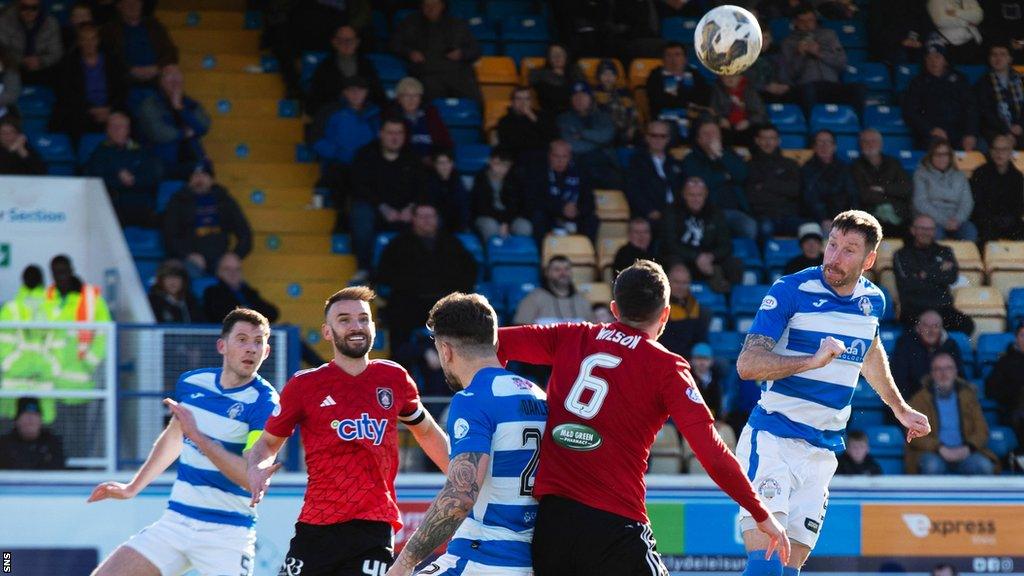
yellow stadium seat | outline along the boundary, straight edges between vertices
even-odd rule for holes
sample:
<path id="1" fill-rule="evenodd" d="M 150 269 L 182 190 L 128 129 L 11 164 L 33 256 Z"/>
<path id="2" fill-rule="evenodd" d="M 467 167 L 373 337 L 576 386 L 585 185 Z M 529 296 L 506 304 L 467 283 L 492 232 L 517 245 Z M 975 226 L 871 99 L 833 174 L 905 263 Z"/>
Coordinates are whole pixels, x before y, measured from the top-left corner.
<path id="1" fill-rule="evenodd" d="M 260 233 L 253 236 L 253 253 L 279 254 L 332 254 L 331 236 L 325 235 L 282 233 Z"/>
<path id="2" fill-rule="evenodd" d="M 979 286 L 983 284 L 985 267 L 980 254 L 975 243 L 970 241 L 956 240 L 943 240 L 938 242 L 952 249 L 960 271 L 961 276 L 963 276 L 969 281 L 971 285 Z"/>
<path id="3" fill-rule="evenodd" d="M 1007 325 L 1006 318 L 998 317 L 974 317 L 975 329 L 972 338 L 977 338 L 978 335 L 985 333 L 998 333 L 1005 332 Z"/>
<path id="4" fill-rule="evenodd" d="M 283 82 L 278 74 L 256 74 L 240 72 L 198 71 L 191 72 L 188 78 L 188 94 L 199 97 L 229 98 L 239 94 L 280 95 L 283 91 Z"/>
<path id="5" fill-rule="evenodd" d="M 625 238 L 628 234 L 628 221 L 605 221 L 600 224 L 598 236 L 619 237 Z"/>
<path id="6" fill-rule="evenodd" d="M 668 152 L 676 159 L 682 161 L 691 152 L 691 148 L 687 146 L 679 146 L 672 148 Z"/>
<path id="7" fill-rule="evenodd" d="M 252 186 L 248 187 L 237 187 L 230 190 L 232 196 L 247 211 L 251 208 L 281 208 L 302 209 L 311 204 L 313 191 L 307 187 L 273 187 Z"/>
<path id="8" fill-rule="evenodd" d="M 1014 156 L 1013 161 L 1014 165 L 1020 170 L 1024 171 L 1024 154 L 1017 152 Z"/>
<path id="9" fill-rule="evenodd" d="M 976 151 L 967 152 L 959 150 L 955 152 L 955 156 L 958 168 L 969 175 L 977 168 L 984 164 L 986 160 L 985 156 L 980 152 Z"/>
<path id="10" fill-rule="evenodd" d="M 783 149 L 781 152 L 784 157 L 789 158 L 801 165 L 803 164 L 813 156 L 813 151 L 808 149 Z"/>
<path id="11" fill-rule="evenodd" d="M 1008 298 L 1009 292 L 1014 288 L 1020 287 L 1024 286 L 1024 270 L 998 270 L 990 273 L 990 285 L 999 290 L 1005 299 Z"/>
<path id="12" fill-rule="evenodd" d="M 644 125 L 651 120 L 650 113 L 649 102 L 647 98 L 646 91 L 643 87 L 638 87 L 633 89 L 634 99 L 641 123 Z"/>
<path id="13" fill-rule="evenodd" d="M 254 254 L 245 259 L 245 275 L 255 285 L 268 281 L 294 281 L 297 274 L 301 273 L 303 281 L 323 281 L 344 285 L 355 272 L 357 263 L 352 255 L 296 255 Z"/>
<path id="14" fill-rule="evenodd" d="M 180 10 L 194 11 L 203 10 L 214 10 L 242 12 L 246 10 L 247 0 L 164 0 L 160 2 L 161 8 L 169 10 Z"/>
<path id="15" fill-rule="evenodd" d="M 903 247 L 903 240 L 899 239 L 884 238 L 880 243 L 877 252 L 876 261 L 874 265 L 874 270 L 879 273 L 892 268 L 893 256 L 896 251 Z"/>
<path id="16" fill-rule="evenodd" d="M 546 57 L 524 57 L 520 63 L 520 84 L 525 86 L 529 85 L 529 77 L 530 71 L 544 67 L 546 61 Z"/>
<path id="17" fill-rule="evenodd" d="M 211 141 L 226 141 L 235 143 L 240 142 L 297 143 L 303 141 L 303 125 L 301 119 L 279 118 L 269 118 L 261 119 L 224 117 L 216 119 L 213 123 L 210 131 L 204 138 L 204 143 Z"/>
<path id="18" fill-rule="evenodd" d="M 232 143 L 225 141 L 215 141 L 204 144 L 204 148 L 217 167 L 222 163 L 234 162 L 249 163 L 294 163 L 296 159 L 296 145 L 292 143 L 280 143 L 258 142 L 250 144 L 245 142 Z"/>
<path id="19" fill-rule="evenodd" d="M 205 10 L 201 11 L 156 10 L 156 17 L 165 26 L 170 29 L 181 28 L 212 30 L 241 30 L 245 28 L 245 12 L 237 11 Z"/>
<path id="20" fill-rule="evenodd" d="M 261 233 L 323 234 L 327 235 L 332 231 L 337 217 L 337 211 L 324 209 L 317 210 L 271 208 L 258 208 L 246 207 L 244 211 L 254 232 Z M 307 270 L 301 270 L 302 274 L 306 274 Z"/>
<path id="21" fill-rule="evenodd" d="M 485 99 L 484 104 L 484 129 L 489 130 L 496 127 L 498 123 L 507 113 L 511 102 L 507 98 L 502 100 L 494 99 Z"/>
<path id="22" fill-rule="evenodd" d="M 653 58 L 638 58 L 633 60 L 630 66 L 629 77 L 630 87 L 634 89 L 644 86 L 650 73 L 655 69 L 662 65 L 661 59 Z"/>
<path id="23" fill-rule="evenodd" d="M 582 283 L 577 286 L 581 294 L 592 304 L 607 304 L 611 302 L 612 296 L 611 286 L 603 282 L 595 282 L 591 281 L 590 283 Z"/>
<path id="24" fill-rule="evenodd" d="M 954 306 L 959 310 L 973 317 L 1006 317 L 1006 308 L 1004 299 L 999 290 L 993 287 L 981 287 L 964 287 L 957 290 L 954 295 Z"/>
<path id="25" fill-rule="evenodd" d="M 679 474 L 682 466 L 682 450 L 681 441 L 675 427 L 666 423 L 658 433 L 651 449 L 649 472 L 657 474 Z"/>
<path id="26" fill-rule="evenodd" d="M 1014 68 L 1018 73 L 1024 74 L 1024 65 L 1015 65 Z"/>
<path id="27" fill-rule="evenodd" d="M 990 273 L 996 270 L 1024 270 L 1024 242 L 1020 241 L 991 241 L 986 244 L 985 249 L 985 264 L 986 268 Z"/>
<path id="28" fill-rule="evenodd" d="M 572 268 L 573 285 L 579 286 L 586 283 L 591 283 L 595 281 L 595 267 L 592 265 L 578 265 L 574 264 Z"/>
<path id="29" fill-rule="evenodd" d="M 254 30 L 210 30 L 186 28 L 169 29 L 170 36 L 181 52 L 196 52 L 221 54 L 225 53 L 238 54 L 255 54 L 259 52 L 259 41 L 260 31 Z M 186 92 L 192 93 L 187 86 Z"/>
<path id="30" fill-rule="evenodd" d="M 258 54 L 210 54 L 198 52 L 185 52 L 180 55 L 179 65 L 191 81 L 190 72 L 212 71 L 229 72 L 246 72 L 250 70 L 262 69 L 262 64 Z"/>
<path id="31" fill-rule="evenodd" d="M 596 262 L 594 247 L 589 238 L 583 235 L 569 235 L 561 236 L 549 233 L 544 239 L 542 249 L 542 262 L 546 264 L 553 255 L 562 255 L 566 257 L 575 265 L 585 265 L 594 266 Z"/>
<path id="32" fill-rule="evenodd" d="M 578 61 L 578 64 L 583 71 L 588 82 L 593 85 L 597 85 L 598 81 L 597 76 L 597 68 L 602 60 L 601 58 L 583 58 Z M 618 74 L 617 87 L 622 88 L 627 88 L 627 77 L 624 68 L 618 59 L 611 59 L 615 66 Z"/>
<path id="33" fill-rule="evenodd" d="M 900 312 L 900 304 L 896 281 L 894 272 L 890 269 L 883 271 L 878 275 L 878 284 L 887 289 L 890 295 L 892 302 L 886 304 L 894 306 L 894 310 L 898 319 Z"/>
<path id="34" fill-rule="evenodd" d="M 505 56 L 483 56 L 477 60 L 474 66 L 476 71 L 477 79 L 480 84 L 489 84 L 514 85 L 519 82 L 519 77 L 516 71 L 516 66 L 514 61 L 511 57 Z"/>
<path id="35" fill-rule="evenodd" d="M 222 97 L 214 95 L 201 95 L 196 97 L 208 113 L 215 118 L 214 127 L 221 123 L 223 119 L 231 119 L 237 121 L 244 118 L 246 123 L 252 124 L 252 118 L 258 118 L 262 120 L 269 118 L 276 118 L 279 110 L 279 98 L 255 98 L 245 94 L 243 98 L 227 97 Z"/>
<path id="36" fill-rule="evenodd" d="M 621 247 L 626 244 L 628 240 L 625 236 L 613 235 L 605 235 L 603 228 L 598 237 L 598 244 L 597 248 L 598 260 L 598 267 L 603 272 L 605 268 L 610 267 L 613 263 L 616 254 Z"/>
<path id="37" fill-rule="evenodd" d="M 601 221 L 627 221 L 630 216 L 629 206 L 625 194 L 619 190 L 594 190 L 597 216 Z"/>
<path id="38" fill-rule="evenodd" d="M 225 162 L 220 164 L 216 167 L 217 179 L 230 188 L 234 186 L 307 186 L 311 189 L 319 179 L 319 167 L 314 164 L 282 163 L 278 164 L 264 163 Z"/>

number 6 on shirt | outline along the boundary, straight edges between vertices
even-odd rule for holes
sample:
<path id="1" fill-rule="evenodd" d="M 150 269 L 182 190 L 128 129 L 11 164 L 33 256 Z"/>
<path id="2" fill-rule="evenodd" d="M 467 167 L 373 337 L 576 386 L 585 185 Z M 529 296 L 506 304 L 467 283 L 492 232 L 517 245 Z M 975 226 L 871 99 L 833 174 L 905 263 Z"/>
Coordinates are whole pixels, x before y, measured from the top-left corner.
<path id="1" fill-rule="evenodd" d="M 607 381 L 592 374 L 594 368 L 615 368 L 621 363 L 622 359 L 607 353 L 597 353 L 586 357 L 581 363 L 579 374 L 567 396 L 564 405 L 565 409 L 571 413 L 587 420 L 591 419 L 597 415 L 608 393 L 608 385 Z M 592 394 L 585 403 L 582 399 L 586 390 L 590 390 Z"/>

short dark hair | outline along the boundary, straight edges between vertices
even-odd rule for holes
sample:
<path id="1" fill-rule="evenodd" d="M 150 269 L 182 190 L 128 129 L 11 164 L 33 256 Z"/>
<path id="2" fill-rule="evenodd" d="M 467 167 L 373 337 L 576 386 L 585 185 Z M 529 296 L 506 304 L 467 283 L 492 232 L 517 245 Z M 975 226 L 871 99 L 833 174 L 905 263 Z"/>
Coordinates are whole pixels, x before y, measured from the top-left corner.
<path id="1" fill-rule="evenodd" d="M 802 2 L 797 6 L 793 12 L 794 17 L 800 16 L 807 13 L 816 13 L 814 5 L 809 2 Z"/>
<path id="2" fill-rule="evenodd" d="M 832 138 L 833 142 L 837 141 L 836 133 L 832 130 L 823 128 L 816 131 L 812 133 L 810 141 L 813 143 L 819 135 L 823 134 L 827 134 Z"/>
<path id="3" fill-rule="evenodd" d="M 883 235 L 882 227 L 876 218 L 868 212 L 857 210 L 848 210 L 839 214 L 833 219 L 832 228 L 840 231 L 846 233 L 853 231 L 861 233 L 865 239 L 865 245 L 868 249 L 869 253 L 877 250 Z"/>
<path id="4" fill-rule="evenodd" d="M 526 86 L 517 85 L 511 90 L 510 94 L 510 98 L 514 98 L 516 94 L 523 92 L 529 93 L 532 97 L 532 92 L 530 87 Z"/>
<path id="5" fill-rule="evenodd" d="M 35 288 L 42 285 L 44 279 L 42 270 L 38 265 L 32 264 L 24 269 L 22 273 L 22 281 L 23 285 L 31 289 Z"/>
<path id="6" fill-rule="evenodd" d="M 778 135 L 779 131 L 778 127 L 771 123 L 767 123 L 759 125 L 755 128 L 755 135 L 759 135 L 762 131 L 773 131 Z"/>
<path id="7" fill-rule="evenodd" d="M 240 307 L 237 307 L 227 314 L 222 322 L 221 337 L 226 337 L 232 330 L 235 325 L 240 322 L 245 322 L 258 327 L 268 335 L 270 331 L 270 324 L 268 319 L 262 314 L 252 309 Z"/>
<path id="8" fill-rule="evenodd" d="M 669 50 L 669 49 L 673 49 L 678 48 L 682 50 L 685 56 L 687 52 L 686 47 L 682 43 L 673 41 L 665 44 L 662 51 L 663 54 Z"/>
<path id="9" fill-rule="evenodd" d="M 509 148 L 505 146 L 500 145 L 493 148 L 490 153 L 489 158 L 493 159 L 497 159 L 510 162 L 514 160 L 514 156 Z"/>
<path id="10" fill-rule="evenodd" d="M 441 338 L 447 341 L 462 353 L 467 353 L 477 356 L 495 352 L 497 340 L 497 314 L 486 298 L 479 294 L 468 294 L 455 291 L 436 302 L 429 313 L 426 325 L 436 338 Z"/>
<path id="11" fill-rule="evenodd" d="M 435 162 L 442 157 L 446 157 L 453 161 L 454 161 L 455 157 L 453 150 L 448 148 L 440 148 L 433 152 L 430 157 L 431 161 Z"/>
<path id="12" fill-rule="evenodd" d="M 555 263 L 565 263 L 572 264 L 571 260 L 566 256 L 561 254 L 557 254 L 550 257 L 544 266 L 545 270 Z"/>
<path id="13" fill-rule="evenodd" d="M 53 257 L 50 262 L 50 266 L 51 270 L 54 266 L 63 265 L 73 269 L 73 266 L 70 257 L 64 254 L 60 254 Z"/>
<path id="14" fill-rule="evenodd" d="M 990 55 L 992 50 L 997 48 L 1001 48 L 1006 50 L 1010 54 L 1012 59 L 1013 52 L 1011 48 L 1010 42 L 1004 39 L 998 38 L 988 42 L 986 48 L 986 54 Z"/>
<path id="15" fill-rule="evenodd" d="M 337 302 L 342 301 L 354 301 L 371 302 L 376 298 L 376 294 L 374 290 L 366 286 L 349 286 L 334 293 L 325 301 L 324 310 L 324 316 L 326 317 L 332 305 Z"/>
<path id="16" fill-rule="evenodd" d="M 847 434 L 847 442 L 858 441 L 862 441 L 867 442 L 868 438 L 866 433 L 860 430 L 850 430 Z"/>
<path id="17" fill-rule="evenodd" d="M 667 276 L 660 264 L 649 260 L 637 260 L 634 264 L 621 271 L 615 279 L 613 289 L 613 298 L 617 306 L 622 321 L 638 325 L 646 325 L 655 320 L 667 304 L 670 290 Z"/>

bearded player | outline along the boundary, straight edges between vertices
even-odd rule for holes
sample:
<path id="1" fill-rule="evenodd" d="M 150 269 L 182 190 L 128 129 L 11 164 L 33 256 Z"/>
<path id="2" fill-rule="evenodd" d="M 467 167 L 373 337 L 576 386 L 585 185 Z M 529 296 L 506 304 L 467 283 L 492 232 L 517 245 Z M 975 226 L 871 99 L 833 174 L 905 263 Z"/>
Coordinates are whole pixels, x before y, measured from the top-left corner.
<path id="1" fill-rule="evenodd" d="M 262 499 L 274 470 L 270 463 L 298 424 L 305 453 L 308 481 L 304 504 L 284 563 L 279 572 L 281 576 L 379 576 L 393 563 L 393 536 L 401 527 L 394 484 L 398 468 L 397 423 L 405 423 L 430 459 L 443 471 L 447 469 L 447 438 L 420 402 L 415 383 L 400 365 L 384 360 L 368 359 L 376 332 L 369 305 L 376 294 L 368 287 L 348 287 L 332 295 L 325 303 L 322 336 L 333 343 L 334 359 L 318 368 L 297 373 L 282 390 L 280 413 L 268 419 L 264 432 L 248 454 L 248 479 L 254 505 Z"/>
<path id="2" fill-rule="evenodd" d="M 782 558 L 789 558 L 789 541 L 783 528 L 761 503 L 737 461 L 716 432 L 714 421 L 690 373 L 687 361 L 656 343 L 670 314 L 668 278 L 660 265 L 642 259 L 620 273 L 614 283 L 611 310 L 617 321 L 610 324 L 563 324 L 504 328 L 499 331 L 499 358 L 553 366 L 547 390 L 549 412 L 533 494 L 540 501 L 532 545 L 533 570 L 537 576 L 647 575 L 662 576 L 669 574 L 657 552 L 645 505 L 645 475 L 651 447 L 657 434 L 670 416 L 714 481 L 755 519 L 769 544 L 763 554 L 770 557 L 778 545 Z"/>
<path id="3" fill-rule="evenodd" d="M 880 289 L 862 276 L 875 262 L 882 231 L 879 221 L 865 211 L 845 211 L 834 218 L 822 264 L 779 279 L 764 298 L 736 365 L 741 378 L 763 382 L 763 393 L 738 441 L 737 454 L 750 479 L 776 518 L 787 528 L 794 550 L 789 562 L 775 558 L 764 562 L 762 553 L 771 543 L 756 530 L 748 514 L 741 519 L 745 546 L 750 557 L 745 575 L 762 576 L 797 575 L 816 542 L 821 530 L 827 504 L 829 484 L 838 464 L 834 453 L 844 451 L 843 435 L 851 410 L 851 402 L 859 377 L 863 376 L 907 430 L 907 441 L 930 433 L 928 418 L 909 407 L 896 387 L 877 331 L 886 303 Z"/>

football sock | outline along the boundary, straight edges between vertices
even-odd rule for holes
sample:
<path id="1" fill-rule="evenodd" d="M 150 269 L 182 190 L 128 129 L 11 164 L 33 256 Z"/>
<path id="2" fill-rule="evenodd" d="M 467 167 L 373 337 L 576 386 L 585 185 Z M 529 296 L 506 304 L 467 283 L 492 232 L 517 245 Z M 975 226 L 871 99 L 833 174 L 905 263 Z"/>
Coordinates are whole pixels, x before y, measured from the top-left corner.
<path id="1" fill-rule="evenodd" d="M 766 550 L 757 550 L 748 553 L 748 560 L 743 576 L 783 576 L 783 566 L 780 557 L 778 553 L 774 553 L 769 560 L 765 560 L 765 556 Z"/>
<path id="2" fill-rule="evenodd" d="M 800 572 L 800 568 L 790 567 L 783 567 L 783 576 L 799 576 Z"/>

